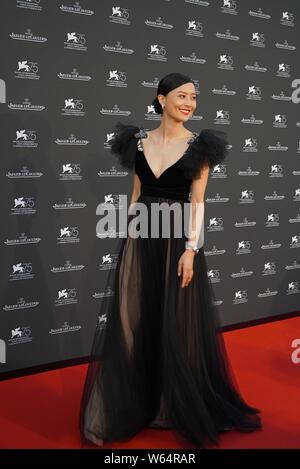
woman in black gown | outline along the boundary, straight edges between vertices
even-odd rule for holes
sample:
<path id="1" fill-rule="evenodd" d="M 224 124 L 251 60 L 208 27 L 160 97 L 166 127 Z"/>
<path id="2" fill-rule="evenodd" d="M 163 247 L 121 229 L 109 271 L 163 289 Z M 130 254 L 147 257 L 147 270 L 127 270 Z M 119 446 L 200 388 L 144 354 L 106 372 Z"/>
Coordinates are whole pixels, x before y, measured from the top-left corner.
<path id="1" fill-rule="evenodd" d="M 117 267 L 109 273 L 107 283 L 115 293 L 102 300 L 81 401 L 79 425 L 82 446 L 87 440 L 100 446 L 105 442 L 129 439 L 145 427 L 173 429 L 197 447 L 219 446 L 219 433 L 232 429 L 245 432 L 261 429 L 260 409 L 247 405 L 240 392 L 232 371 L 220 329 L 218 311 L 215 304 L 214 292 L 207 276 L 207 267 L 203 244 L 203 235 L 198 237 L 198 251 L 190 249 L 189 236 L 175 237 L 175 230 L 179 223 L 175 216 L 169 220 L 169 236 L 147 237 L 127 237 L 119 241 Z M 209 169 L 222 162 L 228 154 L 226 133 L 211 129 L 205 129 L 188 136 L 183 124 L 196 108 L 194 85 L 190 77 L 173 72 L 161 80 L 153 104 L 157 113 L 163 114 L 160 129 L 173 129 L 168 135 L 175 135 L 174 142 L 187 141 L 187 148 L 157 176 L 143 145 L 149 135 L 144 128 L 120 123 L 116 124 L 111 149 L 123 167 L 134 171 L 135 182 L 139 182 L 139 191 L 133 190 L 130 208 L 141 202 L 148 210 L 150 227 L 152 203 L 183 204 L 193 200 L 193 187 L 200 187 L 202 203 Z M 128 228 L 133 216 L 129 209 L 127 220 Z M 188 114 L 180 111 L 189 110 Z"/>

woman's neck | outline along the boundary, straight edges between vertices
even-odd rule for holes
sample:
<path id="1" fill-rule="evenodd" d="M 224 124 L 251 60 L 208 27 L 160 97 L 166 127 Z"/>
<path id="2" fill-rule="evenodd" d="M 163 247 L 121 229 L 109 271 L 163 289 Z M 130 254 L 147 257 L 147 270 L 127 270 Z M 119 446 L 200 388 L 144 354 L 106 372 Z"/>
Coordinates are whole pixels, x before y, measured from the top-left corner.
<path id="1" fill-rule="evenodd" d="M 181 140 L 189 137 L 191 133 L 184 127 L 182 122 L 178 122 L 167 120 L 163 117 L 160 126 L 152 131 L 152 133 L 156 138 L 158 140 L 163 143 L 167 143 L 176 140 Z"/>

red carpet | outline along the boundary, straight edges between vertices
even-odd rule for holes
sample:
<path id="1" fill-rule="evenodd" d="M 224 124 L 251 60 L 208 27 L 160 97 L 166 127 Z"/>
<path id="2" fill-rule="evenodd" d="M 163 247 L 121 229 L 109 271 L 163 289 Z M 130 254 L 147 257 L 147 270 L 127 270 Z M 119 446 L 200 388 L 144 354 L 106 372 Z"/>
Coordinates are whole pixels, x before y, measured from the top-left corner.
<path id="1" fill-rule="evenodd" d="M 251 404 L 262 409 L 263 430 L 248 434 L 232 431 L 222 435 L 220 448 L 300 448 L 300 365 L 291 361 L 292 341 L 300 338 L 300 318 L 298 317 L 224 333 L 226 345 L 239 386 L 246 400 Z M 80 448 L 78 424 L 79 403 L 87 365 L 80 365 L 0 382 L 0 448 Z M 187 444 L 183 446 L 182 441 L 173 431 L 145 429 L 129 441 L 123 443 L 107 444 L 103 448 L 193 448 Z M 84 448 L 99 448 L 87 444 Z"/>

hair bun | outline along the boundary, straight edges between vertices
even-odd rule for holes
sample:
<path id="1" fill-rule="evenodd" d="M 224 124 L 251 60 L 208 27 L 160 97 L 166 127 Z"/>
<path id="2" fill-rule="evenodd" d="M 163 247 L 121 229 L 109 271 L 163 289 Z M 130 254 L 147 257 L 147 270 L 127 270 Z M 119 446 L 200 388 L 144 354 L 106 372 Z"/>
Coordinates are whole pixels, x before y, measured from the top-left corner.
<path id="1" fill-rule="evenodd" d="M 152 102 L 153 107 L 154 105 L 155 112 L 159 114 L 163 114 L 163 110 L 161 104 L 160 104 L 158 99 L 156 95 L 156 97 Z"/>

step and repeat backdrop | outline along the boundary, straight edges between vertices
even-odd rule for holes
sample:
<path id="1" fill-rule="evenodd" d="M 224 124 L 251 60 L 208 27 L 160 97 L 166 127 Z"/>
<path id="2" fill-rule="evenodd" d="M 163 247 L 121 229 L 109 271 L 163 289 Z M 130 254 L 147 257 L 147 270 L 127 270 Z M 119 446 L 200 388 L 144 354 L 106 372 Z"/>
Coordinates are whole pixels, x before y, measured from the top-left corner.
<path id="1" fill-rule="evenodd" d="M 109 151 L 114 125 L 118 120 L 150 130 L 159 126 L 161 116 L 155 113 L 152 104 L 160 78 L 171 72 L 180 72 L 191 76 L 197 89 L 197 109 L 185 127 L 196 132 L 208 127 L 227 131 L 231 152 L 225 162 L 211 170 L 206 193 L 205 252 L 223 326 L 243 325 L 252 321 L 298 311 L 300 302 L 299 270 L 300 226 L 300 125 L 299 2 L 295 0 L 278 1 L 264 0 L 152 0 L 85 0 L 1 0 L 0 30 L 1 40 L 0 106 L 1 152 L 1 247 L 0 376 L 8 372 L 88 356 L 96 327 L 105 327 L 105 318 L 99 316 L 99 305 L 115 292 L 108 281 L 108 275 L 116 266 L 121 233 L 112 229 L 108 238 L 97 230 L 99 204 L 109 203 L 119 210 L 121 195 L 131 196 L 132 174 L 125 171 Z"/>

